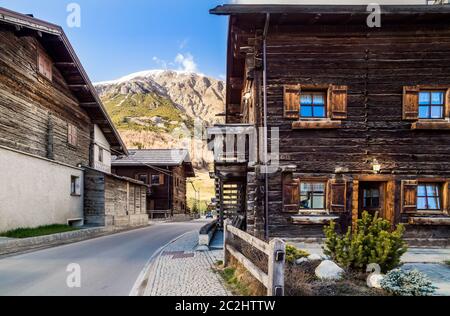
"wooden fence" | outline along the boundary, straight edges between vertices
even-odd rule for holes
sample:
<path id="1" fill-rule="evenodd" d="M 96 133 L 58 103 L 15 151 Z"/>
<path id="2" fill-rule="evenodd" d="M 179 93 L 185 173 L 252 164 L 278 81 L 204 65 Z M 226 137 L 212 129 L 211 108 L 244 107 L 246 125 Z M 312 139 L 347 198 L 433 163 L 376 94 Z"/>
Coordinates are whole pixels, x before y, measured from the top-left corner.
<path id="1" fill-rule="evenodd" d="M 235 227 L 228 223 L 224 223 L 224 267 L 228 266 L 229 262 L 229 258 L 228 254 L 232 256 L 241 264 L 260 282 L 267 288 L 267 296 L 284 296 L 284 276 L 286 245 L 284 241 L 280 239 L 274 239 L 269 244 Z M 268 272 L 267 274 L 258 267 L 248 258 L 232 246 L 229 241 L 233 235 L 239 238 L 244 242 L 255 248 L 268 256 Z"/>

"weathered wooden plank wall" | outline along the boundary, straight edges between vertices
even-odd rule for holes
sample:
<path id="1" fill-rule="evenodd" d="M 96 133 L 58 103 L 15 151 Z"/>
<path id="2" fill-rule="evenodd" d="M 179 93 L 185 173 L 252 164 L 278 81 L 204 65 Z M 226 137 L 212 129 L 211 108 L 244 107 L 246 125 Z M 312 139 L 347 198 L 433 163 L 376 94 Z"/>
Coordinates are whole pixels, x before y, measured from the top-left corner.
<path id="1" fill-rule="evenodd" d="M 185 171 L 183 166 L 178 167 L 174 167 L 172 170 L 173 178 L 172 176 L 173 186 L 173 214 L 187 214 L 187 200 L 186 196 L 187 192 L 187 185 Z"/>
<path id="2" fill-rule="evenodd" d="M 91 122 L 85 111 L 81 109 L 77 101 L 68 88 L 60 72 L 53 66 L 53 81 L 51 82 L 38 73 L 37 66 L 37 49 L 42 48 L 36 38 L 28 36 L 18 38 L 10 29 L 0 24 L 0 144 L 9 147 L 44 157 L 53 157 L 56 161 L 74 165 L 80 164 L 89 165 L 90 129 Z M 68 145 L 68 123 L 75 125 L 78 130 L 78 147 L 72 147 Z M 49 154 L 49 137 L 52 141 L 53 148 Z M 51 123 L 52 129 L 48 129 Z"/>
<path id="3" fill-rule="evenodd" d="M 421 131 L 411 130 L 411 123 L 402 119 L 402 102 L 403 86 L 441 84 L 450 85 L 450 25 L 385 25 L 380 29 L 369 29 L 365 26 L 304 26 L 270 29 L 268 40 L 268 113 L 269 127 L 278 127 L 280 132 L 281 165 L 297 165 L 299 173 L 332 178 L 337 167 L 347 168 L 355 174 L 363 174 L 372 169 L 372 162 L 375 157 L 381 162 L 385 173 L 398 172 L 396 188 L 400 186 L 399 179 L 408 177 L 449 175 L 450 165 L 450 133 L 446 131 Z M 342 128 L 334 130 L 292 130 L 292 121 L 283 118 L 283 87 L 288 84 L 331 84 L 348 86 L 348 119 L 343 120 Z M 270 236 L 305 236 L 319 234 L 322 226 L 295 226 L 290 223 L 291 214 L 282 213 L 282 175 L 270 176 Z M 399 210 L 397 206 L 394 218 L 399 221 Z M 399 193 L 396 189 L 396 206 L 399 204 Z M 351 214 L 346 213 L 345 220 L 351 221 Z"/>

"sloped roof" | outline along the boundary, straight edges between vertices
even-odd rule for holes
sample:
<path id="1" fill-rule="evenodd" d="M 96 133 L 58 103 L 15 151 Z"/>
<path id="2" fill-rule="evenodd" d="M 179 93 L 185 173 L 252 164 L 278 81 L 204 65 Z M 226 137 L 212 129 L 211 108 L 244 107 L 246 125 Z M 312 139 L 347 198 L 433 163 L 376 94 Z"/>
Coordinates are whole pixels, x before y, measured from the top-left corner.
<path id="1" fill-rule="evenodd" d="M 186 170 L 189 177 L 194 177 L 195 173 L 193 169 L 190 156 L 188 150 L 184 149 L 147 149 L 145 150 L 129 150 L 129 155 L 121 157 L 113 156 L 112 165 L 114 167 L 123 167 L 152 166 L 158 167 L 173 166 L 179 166 L 186 165 Z"/>
<path id="2" fill-rule="evenodd" d="M 347 5 L 331 4 L 327 5 L 299 4 L 227 4 L 223 5 L 220 5 L 210 10 L 210 14 L 221 15 L 246 14 L 264 14 L 268 13 L 273 14 L 318 14 L 341 15 L 355 14 L 368 15 L 367 5 Z M 380 5 L 382 10 L 382 15 L 405 15 L 424 14 L 447 15 L 450 11 L 450 5 L 426 5 L 424 0 L 424 4 L 406 5 Z"/>
<path id="3" fill-rule="evenodd" d="M 17 35 L 26 35 L 36 37 L 51 58 L 54 66 L 60 71 L 73 95 L 77 98 L 81 107 L 87 112 L 93 123 L 99 126 L 114 151 L 124 154 L 128 153 L 126 147 L 108 114 L 89 78 L 63 30 L 60 26 L 43 21 L 27 15 L 22 14 L 0 7 L 0 24 L 12 26 Z"/>

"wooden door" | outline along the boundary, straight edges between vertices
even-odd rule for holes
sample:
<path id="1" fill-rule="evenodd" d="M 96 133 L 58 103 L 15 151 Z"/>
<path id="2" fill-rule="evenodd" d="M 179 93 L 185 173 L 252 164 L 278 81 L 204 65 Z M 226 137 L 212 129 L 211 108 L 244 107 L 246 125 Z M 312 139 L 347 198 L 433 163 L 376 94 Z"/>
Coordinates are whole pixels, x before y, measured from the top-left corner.
<path id="1" fill-rule="evenodd" d="M 364 211 L 368 212 L 372 215 L 378 213 L 380 217 L 385 218 L 386 214 L 386 183 L 382 182 L 360 182 L 359 189 L 359 199 L 358 218 L 361 218 Z"/>

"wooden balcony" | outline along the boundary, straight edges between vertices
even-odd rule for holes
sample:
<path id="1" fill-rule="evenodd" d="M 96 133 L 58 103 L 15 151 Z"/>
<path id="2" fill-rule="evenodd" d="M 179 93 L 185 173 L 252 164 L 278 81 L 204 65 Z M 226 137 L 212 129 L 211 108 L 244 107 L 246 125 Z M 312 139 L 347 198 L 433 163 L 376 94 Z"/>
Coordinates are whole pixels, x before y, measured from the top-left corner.
<path id="1" fill-rule="evenodd" d="M 214 159 L 216 164 L 240 164 L 255 163 L 257 158 L 257 130 L 254 125 L 244 124 L 220 124 L 210 128 L 207 131 L 209 147 L 214 153 Z"/>

